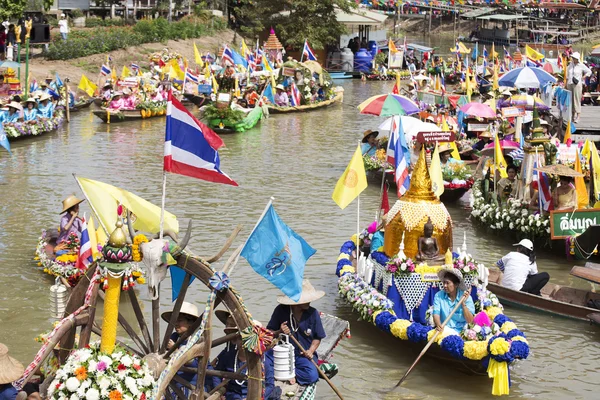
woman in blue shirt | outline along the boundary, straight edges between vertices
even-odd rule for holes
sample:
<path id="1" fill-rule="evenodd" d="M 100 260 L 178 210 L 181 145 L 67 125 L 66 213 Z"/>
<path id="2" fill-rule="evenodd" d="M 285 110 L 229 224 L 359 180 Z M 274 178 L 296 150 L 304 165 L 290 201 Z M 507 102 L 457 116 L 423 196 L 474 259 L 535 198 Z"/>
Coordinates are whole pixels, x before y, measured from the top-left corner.
<path id="1" fill-rule="evenodd" d="M 47 94 L 44 94 L 40 97 L 39 102 L 40 102 L 38 108 L 39 117 L 49 119 L 53 117 L 54 109 L 54 104 L 50 101 L 51 97 L 51 96 Z"/>
<path id="2" fill-rule="evenodd" d="M 438 274 L 440 280 L 443 284 L 443 290 L 436 293 L 433 306 L 433 317 L 436 329 L 441 332 L 443 323 L 464 295 L 466 299 L 453 315 L 445 327 L 454 330 L 458 334 L 463 328 L 465 324 L 473 322 L 475 310 L 474 303 L 466 286 L 461 272 L 454 268 L 442 269 Z"/>
<path id="3" fill-rule="evenodd" d="M 24 111 L 24 121 L 27 122 L 33 121 L 34 122 L 37 120 L 38 116 L 37 103 L 35 99 L 33 98 L 28 98 L 25 103 L 26 108 Z"/>
<path id="4" fill-rule="evenodd" d="M 362 140 L 361 150 L 363 155 L 375 156 L 378 146 L 377 135 L 378 137 L 378 131 L 368 130 L 364 132 L 364 136 Z"/>
<path id="5" fill-rule="evenodd" d="M 5 114 L 5 118 L 4 123 L 14 123 L 18 122 L 21 118 L 22 107 L 19 103 L 12 101 L 7 106 L 9 111 Z"/>

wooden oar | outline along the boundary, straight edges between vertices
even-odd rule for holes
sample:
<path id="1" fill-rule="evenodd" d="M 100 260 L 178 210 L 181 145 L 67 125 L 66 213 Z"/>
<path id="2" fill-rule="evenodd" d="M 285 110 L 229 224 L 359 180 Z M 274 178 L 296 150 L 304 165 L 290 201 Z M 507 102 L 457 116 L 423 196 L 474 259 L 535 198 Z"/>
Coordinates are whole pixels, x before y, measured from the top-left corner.
<path id="1" fill-rule="evenodd" d="M 436 330 L 434 335 L 421 352 L 415 361 L 406 372 L 399 382 L 395 385 L 394 389 L 401 385 L 406 378 L 429 348 L 433 343 L 437 337 L 440 332 Z M 462 304 L 467 300 L 467 296 L 462 295 L 461 299 L 457 305 L 453 309 L 445 320 L 441 325 L 442 331 L 453 315 Z M 469 293 L 470 297 L 470 288 L 464 293 Z"/>
<path id="2" fill-rule="evenodd" d="M 324 373 L 319 367 L 313 359 L 311 358 L 310 360 L 315 367 L 316 367 L 319 374 L 330 386 L 340 399 L 343 400 L 343 397 L 339 391 L 336 387 Z M 301 351 L 304 354 L 305 350 L 295 337 L 293 335 L 289 335 L 289 336 L 292 340 L 298 347 Z"/>

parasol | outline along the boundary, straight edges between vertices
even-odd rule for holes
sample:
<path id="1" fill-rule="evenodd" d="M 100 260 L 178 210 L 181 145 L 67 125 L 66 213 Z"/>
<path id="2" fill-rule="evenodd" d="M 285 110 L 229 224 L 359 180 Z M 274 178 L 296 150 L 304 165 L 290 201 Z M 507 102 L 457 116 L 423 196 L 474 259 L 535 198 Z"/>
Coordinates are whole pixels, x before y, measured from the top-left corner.
<path id="1" fill-rule="evenodd" d="M 393 94 L 386 94 L 382 95 L 377 95 L 370 98 L 361 103 L 358 107 L 361 114 L 368 114 L 380 116 L 408 115 L 418 113 L 419 111 L 418 105 L 405 96 Z"/>
<path id="2" fill-rule="evenodd" d="M 427 80 L 431 80 L 431 78 L 422 74 L 419 74 L 412 78 L 417 81 Z"/>
<path id="3" fill-rule="evenodd" d="M 394 120 L 396 124 L 399 124 L 399 118 L 401 118 L 403 130 L 406 138 L 407 143 L 410 143 L 419 132 L 437 132 L 443 130 L 433 123 L 423 122 L 417 118 L 409 116 L 404 116 L 400 117 L 396 115 L 387 119 L 378 127 L 379 133 L 379 137 L 386 137 L 392 126 L 392 120 Z"/>
<path id="4" fill-rule="evenodd" d="M 514 69 L 508 72 L 499 79 L 498 84 L 501 86 L 505 86 L 521 88 L 540 88 L 545 86 L 550 83 L 555 83 L 557 79 L 541 68 L 531 67 L 523 67 Z"/>
<path id="5" fill-rule="evenodd" d="M 597 47 L 593 49 L 590 54 L 592 56 L 600 56 L 600 47 Z"/>
<path id="6" fill-rule="evenodd" d="M 536 169 L 537 171 L 547 173 L 554 175 L 570 177 L 580 177 L 584 176 L 584 174 L 576 171 L 573 169 L 563 164 L 553 164 L 555 165 L 543 166 Z"/>
<path id="7" fill-rule="evenodd" d="M 461 107 L 460 110 L 467 116 L 473 116 L 483 118 L 496 118 L 496 114 L 494 110 L 488 105 L 482 103 L 474 102 L 470 102 Z"/>
<path id="8" fill-rule="evenodd" d="M 511 152 L 515 150 L 520 149 L 520 144 L 516 142 L 508 140 L 500 140 L 500 146 L 504 155 L 508 155 Z M 494 142 L 491 142 L 484 147 L 482 151 L 481 150 L 482 155 L 486 155 L 493 156 L 495 147 Z"/>
<path id="9" fill-rule="evenodd" d="M 539 110 L 548 110 L 549 108 L 543 101 L 542 99 L 537 96 L 533 95 L 523 94 L 516 94 L 512 96 L 506 101 L 502 103 L 502 106 L 518 106 L 523 107 L 527 110 L 532 111 L 535 106 Z"/>
<path id="10" fill-rule="evenodd" d="M 17 62 L 8 60 L 5 60 L 0 64 L 0 68 L 7 68 L 16 69 L 20 67 L 20 64 Z"/>

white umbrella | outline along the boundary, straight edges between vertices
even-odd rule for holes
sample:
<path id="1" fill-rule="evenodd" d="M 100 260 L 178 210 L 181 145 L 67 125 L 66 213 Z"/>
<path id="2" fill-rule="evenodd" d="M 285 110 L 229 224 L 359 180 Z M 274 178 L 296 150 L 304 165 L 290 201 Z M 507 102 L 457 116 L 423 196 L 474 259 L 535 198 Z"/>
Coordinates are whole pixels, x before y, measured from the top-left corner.
<path id="1" fill-rule="evenodd" d="M 420 75 L 416 75 L 413 79 L 418 81 L 423 80 L 431 80 L 431 78 L 422 74 L 418 74 Z"/>
<path id="2" fill-rule="evenodd" d="M 388 137 L 392 124 L 392 119 L 394 119 L 396 124 L 399 124 L 399 118 L 402 118 L 402 125 L 407 142 L 410 143 L 419 132 L 438 132 L 443 130 L 433 123 L 423 122 L 415 117 L 407 116 L 394 116 L 387 119 L 378 127 L 379 133 L 379 137 Z"/>

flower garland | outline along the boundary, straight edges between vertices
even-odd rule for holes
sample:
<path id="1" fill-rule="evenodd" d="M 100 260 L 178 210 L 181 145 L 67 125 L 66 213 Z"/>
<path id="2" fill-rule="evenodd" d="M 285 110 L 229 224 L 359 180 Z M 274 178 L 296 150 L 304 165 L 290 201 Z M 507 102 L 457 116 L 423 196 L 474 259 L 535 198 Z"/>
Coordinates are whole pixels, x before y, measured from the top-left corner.
<path id="1" fill-rule="evenodd" d="M 141 243 L 146 243 L 148 242 L 148 238 L 143 234 L 139 234 L 134 237 L 134 238 L 132 246 L 132 258 L 134 262 L 141 262 L 143 258 L 143 254 L 140 251 L 139 247 Z"/>
<path id="2" fill-rule="evenodd" d="M 63 107 L 57 107 L 55 111 L 54 116 L 50 119 L 39 119 L 33 124 L 23 122 L 22 124 L 18 122 L 4 125 L 4 129 L 7 136 L 14 138 L 25 136 L 37 136 L 49 132 L 58 128 L 63 121 L 64 117 Z"/>
<path id="3" fill-rule="evenodd" d="M 467 325 L 463 335 L 440 333 L 435 341 L 442 349 L 458 359 L 481 360 L 485 365 L 494 360 L 494 372 L 489 374 L 494 378 L 493 394 L 501 393 L 500 387 L 508 386 L 507 376 L 495 371 L 517 359 L 525 359 L 529 354 L 529 346 L 525 336 L 508 317 L 502 313 L 501 304 L 486 291 L 479 289 L 478 293 L 484 295 L 477 301 L 482 311 L 476 315 L 476 322 L 485 326 L 477 329 L 485 333 L 485 337 L 471 334 L 469 330 L 475 330 L 474 326 Z M 382 331 L 387 332 L 400 339 L 420 343 L 430 340 L 435 332 L 432 326 L 397 318 L 394 313 L 392 302 L 355 274 L 351 259 L 355 246 L 354 242 L 348 241 L 341 246 L 336 273 L 339 277 L 338 286 L 340 295 L 351 304 L 364 320 L 372 323 Z M 385 256 L 375 251 L 371 256 L 381 259 Z M 421 268 L 432 268 L 425 265 Z"/>
<path id="4" fill-rule="evenodd" d="M 405 255 L 401 256 L 396 255 L 389 260 L 385 265 L 386 271 L 391 273 L 398 277 L 407 275 L 411 274 L 416 271 L 416 266 L 414 262 L 411 258 L 406 257 Z"/>
<path id="5" fill-rule="evenodd" d="M 128 353 L 122 349 L 118 348 L 111 354 L 105 354 L 100 351 L 100 344 L 96 342 L 85 348 L 74 351 L 69 357 L 64 365 L 57 371 L 55 379 L 50 385 L 48 391 L 48 398 L 56 400 L 65 399 L 78 399 L 97 400 L 101 399 L 120 400 L 134 399 L 145 400 L 150 398 L 154 382 L 152 374 L 145 361 L 132 354 Z"/>

